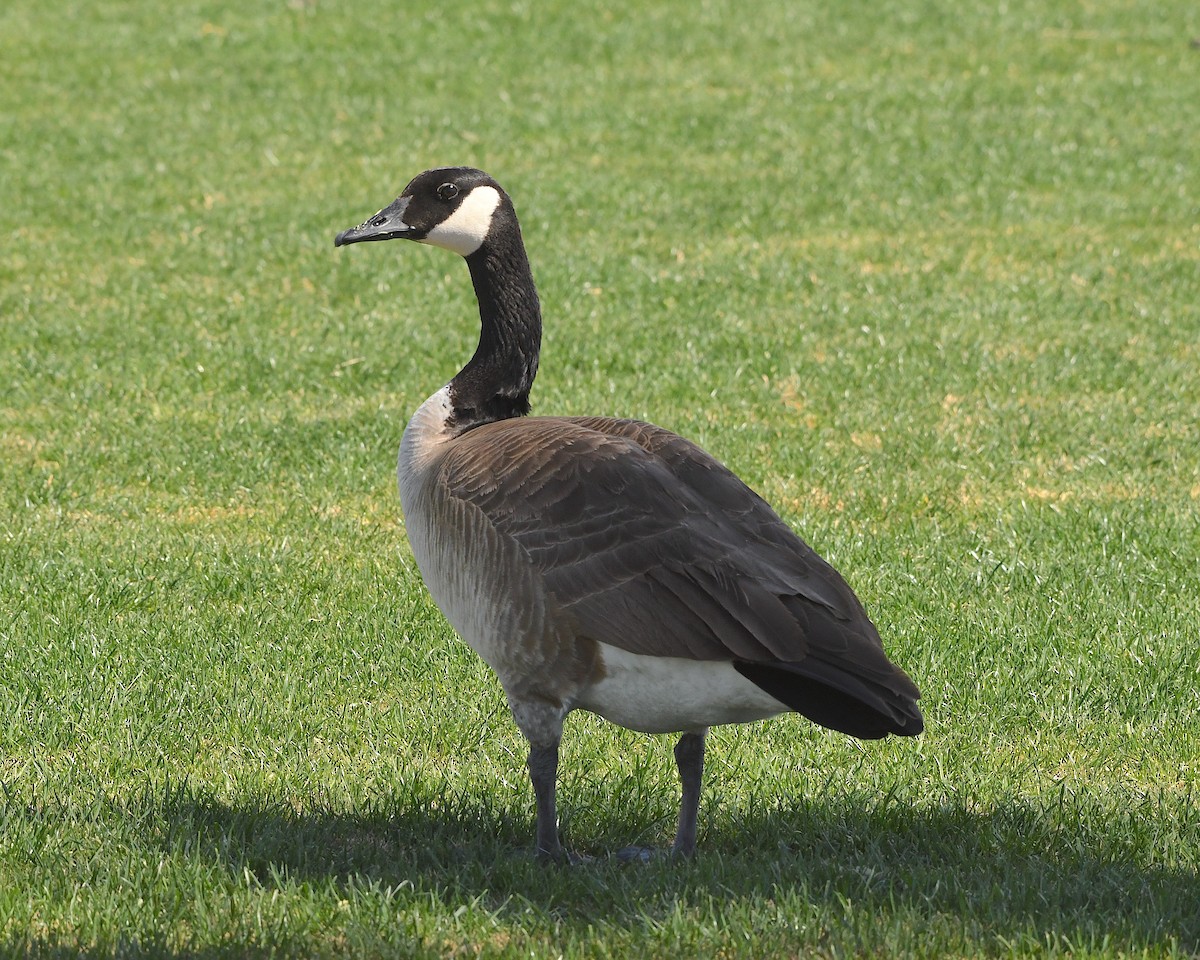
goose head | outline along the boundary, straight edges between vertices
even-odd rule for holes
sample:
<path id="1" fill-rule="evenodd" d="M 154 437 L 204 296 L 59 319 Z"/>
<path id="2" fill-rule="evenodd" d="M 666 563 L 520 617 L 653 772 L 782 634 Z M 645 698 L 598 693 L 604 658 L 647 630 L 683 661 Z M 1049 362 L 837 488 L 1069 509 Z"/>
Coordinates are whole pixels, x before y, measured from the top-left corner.
<path id="1" fill-rule="evenodd" d="M 445 424 L 458 433 L 485 422 L 523 415 L 529 411 L 529 394 L 538 366 L 541 332 L 540 306 L 513 203 L 496 181 L 484 172 L 467 166 L 430 169 L 416 176 L 393 202 L 358 226 L 336 234 L 335 247 L 367 241 L 407 239 L 451 250 L 466 259 L 479 307 L 481 326 L 479 346 L 470 361 L 448 385 L 452 414 Z"/>
<path id="2" fill-rule="evenodd" d="M 481 170 L 465 167 L 430 169 L 414 178 L 393 202 L 358 226 L 341 232 L 335 238 L 335 246 L 371 241 L 407 239 L 448 249 L 464 257 L 469 257 L 484 247 L 498 212 L 511 215 L 512 203 L 497 182 Z"/>

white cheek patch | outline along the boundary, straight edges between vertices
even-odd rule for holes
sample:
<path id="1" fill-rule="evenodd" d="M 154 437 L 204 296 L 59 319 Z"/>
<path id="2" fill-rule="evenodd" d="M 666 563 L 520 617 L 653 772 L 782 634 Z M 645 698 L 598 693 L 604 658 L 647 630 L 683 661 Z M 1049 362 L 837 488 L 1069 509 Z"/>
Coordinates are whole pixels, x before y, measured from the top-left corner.
<path id="1" fill-rule="evenodd" d="M 477 187 L 470 192 L 455 211 L 443 222 L 430 229 L 423 242 L 445 248 L 466 257 L 478 250 L 488 233 L 493 215 L 500 203 L 501 197 L 495 188 L 486 185 Z"/>

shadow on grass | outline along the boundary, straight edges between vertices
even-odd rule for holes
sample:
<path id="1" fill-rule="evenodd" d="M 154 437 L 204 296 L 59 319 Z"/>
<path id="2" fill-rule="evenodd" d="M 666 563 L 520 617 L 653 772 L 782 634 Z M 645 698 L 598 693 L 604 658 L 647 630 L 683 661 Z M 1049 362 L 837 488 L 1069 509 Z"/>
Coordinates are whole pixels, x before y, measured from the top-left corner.
<path id="1" fill-rule="evenodd" d="M 701 854 L 693 861 L 625 864 L 603 859 L 578 867 L 540 865 L 531 858 L 531 817 L 466 799 L 440 795 L 394 796 L 363 812 L 297 811 L 280 802 L 235 806 L 184 788 L 109 813 L 140 820 L 147 828 L 146 842 L 173 858 L 198 859 L 270 889 L 331 885 L 341 897 L 385 894 L 399 911 L 410 897 L 429 909 L 431 898 L 451 915 L 461 905 L 480 906 L 519 927 L 533 915 L 576 934 L 665 922 L 681 908 L 712 919 L 723 911 L 791 903 L 818 906 L 835 921 L 857 915 L 879 925 L 893 918 L 911 928 L 955 925 L 985 953 L 1014 943 L 1104 943 L 1120 951 L 1168 948 L 1188 955 L 1200 950 L 1200 878 L 1194 869 L 1157 864 L 1152 842 L 1139 842 L 1092 801 L 1064 793 L 1040 805 L 1023 800 L 979 810 L 967 802 L 920 809 L 848 792 L 815 800 L 792 801 L 749 814 L 718 816 L 701 835 Z M 1128 813 L 1159 838 L 1178 828 L 1152 808 Z M 145 955 L 135 944 L 126 955 Z"/>
<path id="2" fill-rule="evenodd" d="M 168 799 L 161 811 L 165 844 L 218 860 L 237 873 L 248 870 L 266 885 L 305 880 L 432 891 L 450 907 L 479 899 L 496 912 L 551 911 L 560 922 L 636 924 L 679 903 L 771 899 L 797 891 L 804 899 L 853 904 L 874 914 L 903 912 L 917 917 L 958 916 L 997 937 L 1069 941 L 1084 931 L 1134 946 L 1174 941 L 1185 952 L 1200 950 L 1200 879 L 1197 872 L 1140 862 L 1130 846 L 1130 826 L 1154 830 L 1155 808 L 1129 812 L 1130 824 L 1119 824 L 1086 798 L 1063 792 L 1040 807 L 1023 800 L 979 812 L 962 803 L 922 809 L 852 793 L 778 806 L 717 823 L 705 832 L 697 861 L 635 865 L 606 860 L 575 868 L 540 865 L 531 857 L 532 814 L 482 806 L 477 801 L 440 795 L 394 798 L 369 812 L 300 814 L 274 807 L 235 808 L 184 793 Z"/>

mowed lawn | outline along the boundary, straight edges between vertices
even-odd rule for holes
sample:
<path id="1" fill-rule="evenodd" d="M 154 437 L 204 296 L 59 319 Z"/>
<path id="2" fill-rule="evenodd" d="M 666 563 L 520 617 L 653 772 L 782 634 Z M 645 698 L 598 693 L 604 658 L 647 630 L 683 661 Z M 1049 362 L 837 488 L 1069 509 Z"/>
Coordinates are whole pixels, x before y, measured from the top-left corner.
<path id="1" fill-rule="evenodd" d="M 0 956 L 389 957 L 1189 956 L 1200 952 L 1200 51 L 1200 11 L 1193 2 L 762 2 L 440 3 L 4 0 L 0 23 Z M 494 678 L 440 618 L 411 560 L 394 485 L 395 453 L 407 415 L 471 355 L 478 323 L 466 267 L 448 252 L 392 243 L 334 251 L 331 237 L 386 204 L 419 170 L 444 163 L 483 166 L 514 195 L 541 293 L 547 327 L 535 411 L 644 417 L 696 439 L 757 488 L 855 586 L 895 658 L 923 688 L 924 736 L 864 744 L 793 717 L 713 732 L 695 861 L 620 865 L 604 855 L 630 843 L 669 845 L 678 796 L 670 738 L 630 734 L 582 713 L 569 720 L 559 788 L 565 838 L 596 862 L 567 870 L 533 862 L 533 804 L 520 741 Z"/>

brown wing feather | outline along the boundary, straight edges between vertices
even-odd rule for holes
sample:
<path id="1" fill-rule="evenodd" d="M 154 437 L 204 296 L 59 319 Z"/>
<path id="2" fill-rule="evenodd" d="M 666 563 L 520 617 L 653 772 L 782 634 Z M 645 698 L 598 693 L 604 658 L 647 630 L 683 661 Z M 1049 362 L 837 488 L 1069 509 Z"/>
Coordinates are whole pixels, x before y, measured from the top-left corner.
<path id="1" fill-rule="evenodd" d="M 543 574 L 546 587 L 588 637 L 638 654 L 739 661 L 807 676 L 857 699 L 881 699 L 890 712 L 914 713 L 917 688 L 885 655 L 876 630 L 846 582 L 786 525 L 770 507 L 729 470 L 697 446 L 671 432 L 637 421 L 600 418 L 529 418 L 482 425 L 457 439 L 441 470 L 450 495 L 471 501 L 503 533 L 519 542 Z"/>

